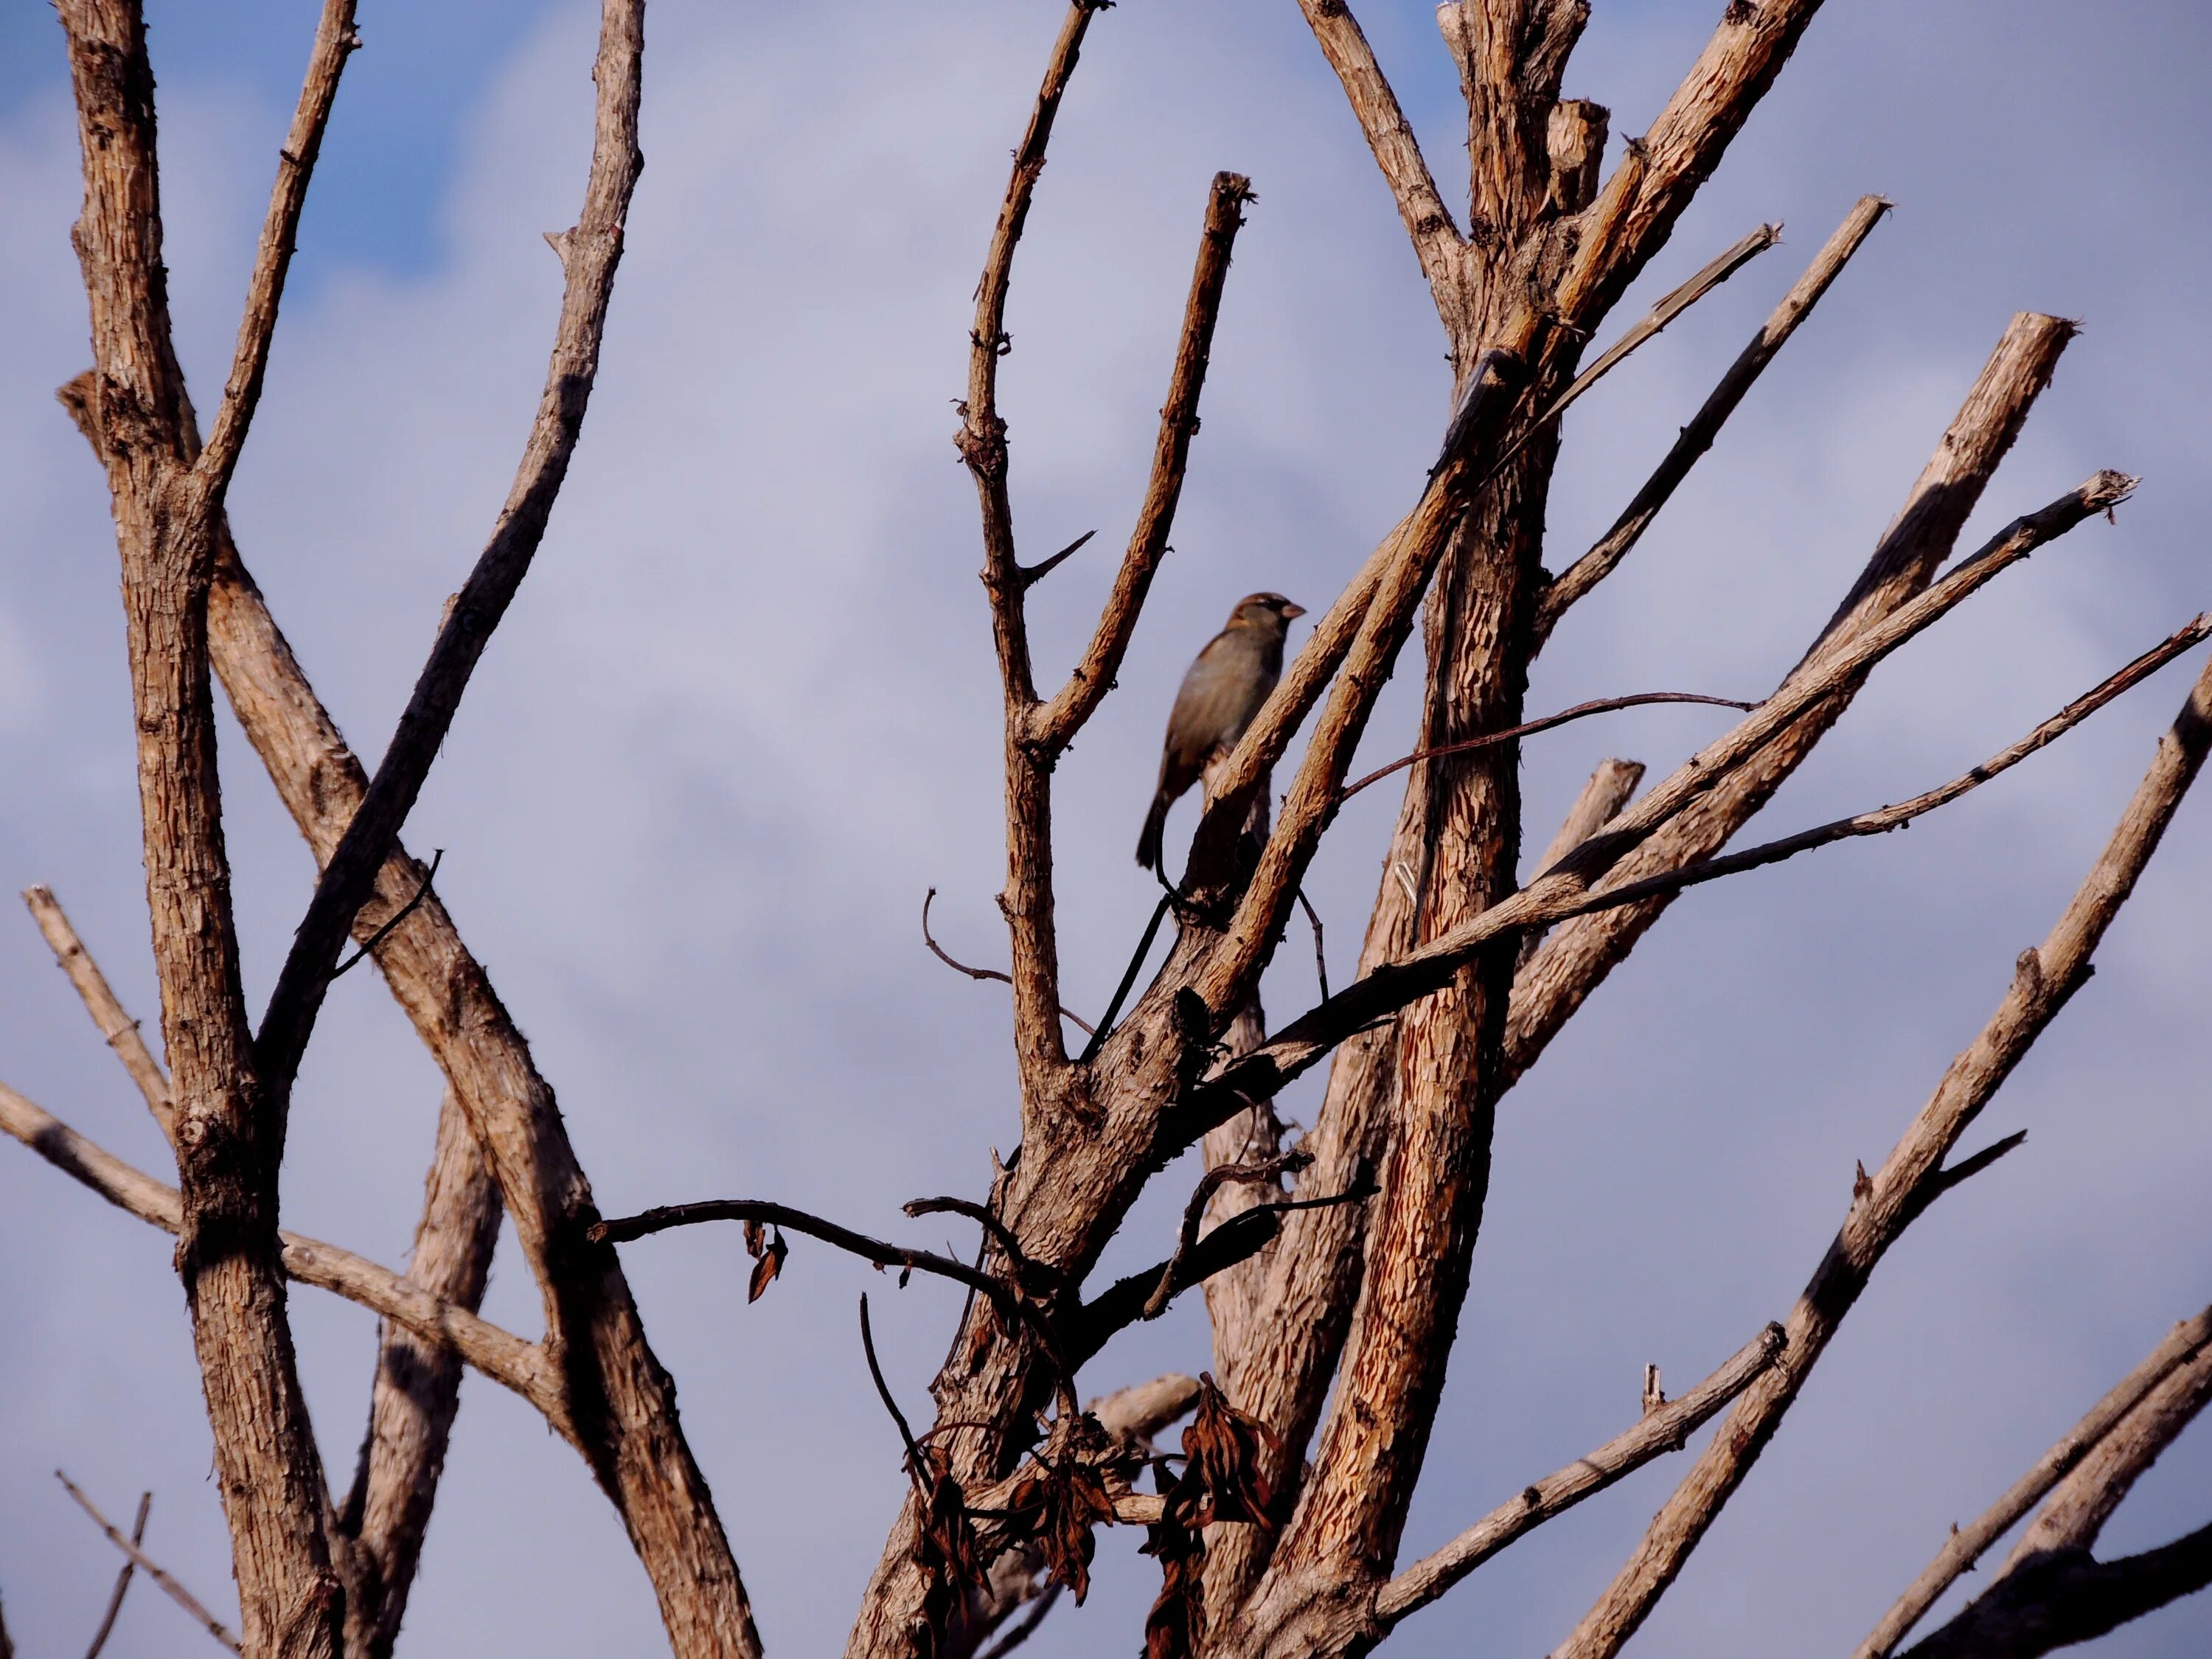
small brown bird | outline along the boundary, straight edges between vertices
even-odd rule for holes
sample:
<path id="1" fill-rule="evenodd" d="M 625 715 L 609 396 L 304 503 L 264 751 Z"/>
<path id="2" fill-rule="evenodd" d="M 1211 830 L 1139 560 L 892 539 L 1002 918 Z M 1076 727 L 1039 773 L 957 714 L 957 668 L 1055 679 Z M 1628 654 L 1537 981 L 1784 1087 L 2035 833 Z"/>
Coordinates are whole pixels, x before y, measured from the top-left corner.
<path id="1" fill-rule="evenodd" d="M 1138 843 L 1136 859 L 1141 866 L 1162 872 L 1164 826 L 1171 804 L 1196 783 L 1214 752 L 1237 744 L 1279 680 L 1288 625 L 1305 611 L 1279 593 L 1262 592 L 1248 595 L 1237 604 L 1224 629 L 1200 651 L 1182 682 L 1168 724 L 1157 790 Z"/>

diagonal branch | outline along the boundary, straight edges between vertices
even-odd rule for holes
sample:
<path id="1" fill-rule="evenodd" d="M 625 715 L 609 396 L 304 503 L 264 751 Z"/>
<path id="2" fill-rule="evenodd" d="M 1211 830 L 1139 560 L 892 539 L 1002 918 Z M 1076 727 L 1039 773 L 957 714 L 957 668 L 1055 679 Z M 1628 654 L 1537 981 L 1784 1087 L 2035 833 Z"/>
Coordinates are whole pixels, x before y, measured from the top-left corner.
<path id="1" fill-rule="evenodd" d="M 1064 750 L 1096 709 L 1116 676 L 1167 543 L 1183 483 L 1191 440 L 1199 429 L 1198 406 L 1237 233 L 1243 222 L 1242 210 L 1254 198 L 1249 178 L 1225 172 L 1216 174 L 1212 185 L 1201 239 L 1146 495 L 1127 552 L 1091 641 L 1065 687 L 1029 719 L 1032 743 L 1050 753 Z"/>
<path id="2" fill-rule="evenodd" d="M 1786 1340 L 1781 1326 L 1771 1324 L 1718 1369 L 1681 1398 L 1648 1411 L 1634 1425 L 1574 1462 L 1539 1481 L 1389 1582 L 1376 1597 L 1375 1613 L 1385 1630 L 1438 1598 L 1480 1565 L 1535 1528 L 1658 1457 L 1682 1449 L 1687 1437 L 1727 1406 L 1778 1358 Z"/>
<path id="3" fill-rule="evenodd" d="M 186 1589 L 143 1553 L 136 1538 L 127 1538 L 111 1524 L 81 1489 L 60 1470 L 54 1471 L 57 1479 L 106 1537 L 132 1565 L 143 1569 L 170 1598 L 200 1624 L 213 1638 L 235 1654 L 243 1652 L 240 1639 L 206 1609 Z"/>
<path id="4" fill-rule="evenodd" d="M 1862 198 L 1680 434 L 1656 470 L 1604 537 L 1541 590 L 1534 624 L 1535 648 L 1540 649 L 1561 616 L 1623 562 L 1761 374 L 1893 204 L 1872 195 Z"/>
<path id="5" fill-rule="evenodd" d="M 997 407 L 998 365 L 1012 344 L 1004 325 L 1013 255 L 1025 224 L 1055 118 L 1099 0 L 1071 0 L 1013 164 L 976 291 L 976 312 L 971 331 L 967 395 L 957 407 L 962 423 L 954 441 L 977 490 L 984 554 L 982 578 L 990 609 L 1004 702 L 1007 879 L 1000 901 L 1009 926 L 1017 1053 L 1026 1114 L 1056 1090 L 1068 1062 L 1059 1018 L 1059 970 L 1053 899 L 1050 773 L 1053 755 L 1026 740 L 1037 700 L 1024 608 L 1030 576 L 1018 559 L 1009 489 L 1006 425 Z"/>
<path id="6" fill-rule="evenodd" d="M 1853 1659 L 1886 1659 L 1954 1581 L 1974 1566 L 1983 1554 L 2068 1474 L 2099 1449 L 2118 1425 L 2168 1378 L 2212 1351 L 2212 1307 L 2180 1323 L 1976 1521 L 1965 1528 L 1954 1528 L 1942 1549 L 1855 1651 Z"/>
<path id="7" fill-rule="evenodd" d="M 327 866 L 290 946 L 255 1040 L 255 1057 L 266 1085 L 281 1103 L 300 1064 L 337 957 L 448 732 L 469 679 L 535 556 L 575 447 L 593 383 L 630 198 L 643 164 L 638 137 L 643 26 L 643 0 L 605 0 L 594 79 L 597 89 L 596 132 L 582 210 L 575 226 L 554 240 L 568 276 L 547 379 L 521 464 L 491 538 L 451 607 L 380 765 Z"/>
<path id="8" fill-rule="evenodd" d="M 1352 111 L 1389 187 L 1427 281 L 1440 297 L 1454 292 L 1459 282 L 1463 239 L 1441 198 L 1410 125 L 1358 21 L 1344 0 L 1299 0 L 1300 7 L 1320 48 L 1340 82 Z"/>
<path id="9" fill-rule="evenodd" d="M 167 1139 L 174 1139 L 173 1115 L 168 1079 L 144 1042 L 138 1022 L 129 1016 L 51 890 L 42 884 L 24 890 L 25 901 L 58 963 L 78 993 L 104 1040 L 113 1049 L 139 1090 Z"/>
<path id="10" fill-rule="evenodd" d="M 85 1659 L 97 1659 L 113 1628 L 137 1570 L 137 1559 L 127 1554 L 102 1617 L 88 1645 Z M 150 1511 L 152 1492 L 142 1492 L 129 1541 L 134 1549 L 143 1546 L 144 1533 Z"/>
<path id="11" fill-rule="evenodd" d="M 355 27 L 356 0 L 325 0 L 294 120 L 279 155 L 278 170 L 251 276 L 233 363 L 206 445 L 194 466 L 192 481 L 204 512 L 222 501 L 234 471 L 263 387 L 276 323 L 306 196 L 345 62 L 362 43 Z"/>
<path id="12" fill-rule="evenodd" d="M 1785 685 L 1811 671 L 1820 649 L 1836 647 L 1884 619 L 1921 591 L 1952 549 L 1966 520 L 2049 380 L 2075 326 L 2060 319 L 2023 313 L 2012 319 L 1893 522 L 1882 534 L 1844 605 Z M 1620 908 L 1560 928 L 1516 975 L 1506 1036 L 1504 1064 L 1507 1080 L 1519 1078 L 1540 1055 L 1545 1046 L 1663 913 L 1663 902 Z M 1748 767 L 1617 866 L 1608 879 L 1618 884 L 1707 858 L 1755 815 L 1838 720 L 1858 689 L 1853 680 L 1819 705 Z"/>
<path id="13" fill-rule="evenodd" d="M 1936 1089 L 1874 1176 L 1856 1191 L 1844 1224 L 1784 1324 L 1790 1341 L 1782 1363 L 1754 1383 L 1655 1518 L 1627 1563 L 1553 1659 L 1612 1659 L 1674 1581 L 1713 1521 L 1747 1475 L 1884 1254 L 1926 1207 L 1929 1189 L 1943 1181 L 1943 1161 L 2011 1072 L 2089 975 L 2094 951 L 2141 876 L 2212 745 L 2212 664 L 2207 664 L 2100 856 L 2041 946 L 2022 952 L 2006 996 L 1983 1030 L 1954 1061 Z"/>
<path id="14" fill-rule="evenodd" d="M 289 1277 L 354 1301 L 443 1349 L 452 1351 L 488 1376 L 520 1395 L 544 1413 L 557 1433 L 574 1440 L 559 1376 L 537 1346 L 435 1297 L 381 1266 L 338 1247 L 287 1231 L 280 1235 L 283 1269 Z M 173 1235 L 180 1231 L 183 1210 L 178 1193 L 99 1147 L 6 1085 L 0 1084 L 0 1131 L 16 1139 L 109 1202 Z"/>

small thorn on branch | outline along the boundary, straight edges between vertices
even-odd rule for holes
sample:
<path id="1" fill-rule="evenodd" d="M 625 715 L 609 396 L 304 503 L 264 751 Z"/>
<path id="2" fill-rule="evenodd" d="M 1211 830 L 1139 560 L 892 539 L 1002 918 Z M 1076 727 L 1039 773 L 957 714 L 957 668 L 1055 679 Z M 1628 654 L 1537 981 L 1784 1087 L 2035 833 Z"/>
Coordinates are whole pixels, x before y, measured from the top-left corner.
<path id="1" fill-rule="evenodd" d="M 1016 567 L 1016 575 L 1020 586 L 1025 590 L 1048 574 L 1061 563 L 1086 544 L 1097 533 L 1095 529 L 1085 532 L 1058 552 L 1034 565 Z"/>

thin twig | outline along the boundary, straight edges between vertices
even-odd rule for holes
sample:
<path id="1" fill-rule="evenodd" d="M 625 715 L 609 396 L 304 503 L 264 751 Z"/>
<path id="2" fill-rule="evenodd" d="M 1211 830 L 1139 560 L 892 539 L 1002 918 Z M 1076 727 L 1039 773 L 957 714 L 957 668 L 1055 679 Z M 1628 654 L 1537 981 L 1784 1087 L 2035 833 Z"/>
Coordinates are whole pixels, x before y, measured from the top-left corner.
<path id="1" fill-rule="evenodd" d="M 1392 1578 L 1376 1596 L 1376 1614 L 1386 1629 L 1436 1600 L 1487 1560 L 1528 1533 L 1661 1455 L 1680 1449 L 1691 1434 L 1735 1399 L 1783 1352 L 1786 1340 L 1782 1327 L 1771 1323 L 1717 1370 L 1680 1398 L 1646 1411 L 1629 1430 L 1524 1490 L 1444 1546 Z"/>
<path id="2" fill-rule="evenodd" d="M 950 1257 L 896 1245 L 867 1237 L 790 1206 L 768 1200 L 725 1200 L 657 1206 L 629 1217 L 603 1219 L 588 1228 L 586 1237 L 595 1243 L 617 1244 L 675 1228 L 720 1220 L 753 1221 L 779 1226 L 818 1239 L 884 1267 L 923 1271 L 961 1283 L 989 1297 L 1002 1308 L 1018 1304 L 1020 1298 L 1005 1281 Z"/>
<path id="3" fill-rule="evenodd" d="M 1313 935 L 1319 998 L 1325 1001 L 1329 995 L 1322 921 L 1302 885 L 1297 891 L 1297 898 L 1307 915 Z"/>
<path id="4" fill-rule="evenodd" d="M 1057 1280 L 1060 1278 L 1056 1270 L 1030 1260 L 1013 1231 L 987 1205 L 949 1195 L 914 1200 L 902 1206 L 905 1214 L 916 1218 L 933 1213 L 953 1213 L 975 1221 L 1000 1248 L 1018 1275 L 1025 1279 L 1032 1273 L 1041 1273 Z"/>
<path id="5" fill-rule="evenodd" d="M 331 970 L 330 977 L 332 981 L 344 974 L 369 955 L 417 908 L 429 894 L 442 857 L 442 848 L 434 849 L 434 856 L 416 890 L 411 897 L 384 923 L 351 956 L 338 963 Z"/>
<path id="6" fill-rule="evenodd" d="M 859 1298 L 860 1329 L 866 1363 L 878 1395 L 895 1424 L 904 1445 L 910 1477 L 920 1483 L 926 1465 L 908 1422 L 894 1398 L 878 1360 L 872 1334 L 867 1297 L 864 1291 Z"/>
<path id="7" fill-rule="evenodd" d="M 1155 905 L 1140 939 L 1107 1007 L 1085 1049 L 1080 1053 L 1079 1063 L 1087 1064 L 1096 1059 L 1105 1041 L 1112 1035 L 1115 1023 L 1170 907 L 1176 902 L 1177 894 L 1171 887 Z"/>
<path id="8" fill-rule="evenodd" d="M 1519 726 L 1406 755 L 1344 787 L 1338 795 L 1340 803 L 1394 773 L 1427 759 L 1478 750 L 1515 738 L 1544 732 L 1598 714 L 1654 704 L 1695 704 L 1724 707 L 1747 713 L 1759 706 L 1754 702 L 1684 692 L 1653 692 L 1589 701 Z"/>
<path id="9" fill-rule="evenodd" d="M 279 157 L 277 173 L 258 244 L 232 365 L 207 442 L 194 467 L 192 481 L 207 512 L 220 503 L 233 476 L 263 386 L 272 338 L 302 209 L 345 62 L 362 43 L 355 29 L 356 0 L 325 0 L 293 121 Z"/>
<path id="10" fill-rule="evenodd" d="M 1747 234 L 1683 283 L 1662 298 L 1645 316 L 1633 325 L 1506 447 L 1483 476 L 1486 479 L 1496 476 L 1528 441 L 1622 362 L 1694 304 L 1728 280 L 1749 260 L 1778 243 L 1782 226 L 1767 223 Z"/>
<path id="11" fill-rule="evenodd" d="M 1212 1196 L 1224 1184 L 1255 1184 L 1309 1168 L 1314 1161 L 1310 1153 L 1295 1151 L 1278 1157 L 1249 1164 L 1224 1164 L 1207 1170 L 1196 1184 L 1187 1206 L 1175 1250 L 1162 1267 L 1156 1288 L 1144 1306 L 1142 1317 L 1147 1321 L 1158 1318 L 1165 1310 L 1177 1288 L 1177 1279 L 1197 1243 L 1205 1212 Z"/>
<path id="12" fill-rule="evenodd" d="M 105 1040 L 125 1067 L 167 1138 L 173 1139 L 173 1116 L 169 1079 L 145 1042 L 139 1022 L 129 1016 L 49 886 L 36 884 L 24 890 L 22 896 L 60 966 L 71 982 Z"/>
<path id="13" fill-rule="evenodd" d="M 1807 317 L 1892 204 L 1882 198 L 1869 195 L 1859 201 L 1678 435 L 1664 458 L 1604 537 L 1544 587 L 1538 599 L 1533 632 L 1539 649 L 1562 615 L 1623 562 L 1796 329 Z"/>
<path id="14" fill-rule="evenodd" d="M 86 1659 L 98 1659 L 115 1623 L 137 1569 L 136 1556 L 128 1553 L 120 1570 L 109 1601 L 88 1649 Z M 142 1492 L 129 1542 L 135 1551 L 142 1544 L 150 1510 L 152 1492 Z"/>
<path id="15" fill-rule="evenodd" d="M 1000 970 L 969 966 L 951 957 L 934 939 L 929 929 L 929 913 L 937 890 L 933 885 L 926 893 L 921 921 L 922 933 L 926 947 L 948 967 L 977 981 L 994 981 L 1012 985 L 1013 981 L 1010 975 Z M 1095 1035 L 1095 1027 L 1062 1006 L 1058 1012 L 1088 1035 Z"/>
<path id="16" fill-rule="evenodd" d="M 1056 1603 L 1063 1588 L 1061 1582 L 1054 1578 L 1031 1601 L 1029 1611 L 1019 1620 L 1006 1628 L 990 1646 L 977 1656 L 977 1659 L 1000 1659 L 1020 1647 L 1035 1632 Z"/>
<path id="17" fill-rule="evenodd" d="M 210 1613 L 192 1595 L 111 1524 L 81 1489 L 58 1468 L 54 1476 L 117 1548 L 144 1571 L 185 1612 L 201 1624 L 213 1638 L 234 1653 L 243 1653 L 239 1638 Z"/>

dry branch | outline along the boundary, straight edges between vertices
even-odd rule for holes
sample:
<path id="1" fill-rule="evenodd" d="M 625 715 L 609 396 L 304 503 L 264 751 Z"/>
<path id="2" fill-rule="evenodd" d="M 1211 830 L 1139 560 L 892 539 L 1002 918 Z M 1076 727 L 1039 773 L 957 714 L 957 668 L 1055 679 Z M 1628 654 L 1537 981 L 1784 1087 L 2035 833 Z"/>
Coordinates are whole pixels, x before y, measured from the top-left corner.
<path id="1" fill-rule="evenodd" d="M 232 1547 L 246 1641 L 257 1653 L 335 1659 L 343 1600 L 324 1532 L 325 1484 L 291 1347 L 276 1214 L 284 1103 L 258 1067 L 245 1009 L 223 836 L 207 636 L 207 597 L 214 564 L 214 518 L 247 419 L 258 369 L 227 402 L 225 447 L 196 471 L 188 399 L 170 337 L 151 69 L 137 0 L 70 0 L 60 7 L 78 120 L 85 197 L 74 237 L 89 306 L 95 392 L 121 568 L 149 910 L 173 1088 L 179 1186 L 178 1270 L 185 1290 Z M 257 266 L 256 290 L 241 338 L 265 340 L 289 237 L 287 191 L 305 186 L 298 157 L 280 177 L 270 222 L 279 232 Z M 303 122 L 318 128 L 350 27 L 348 0 L 330 0 L 301 106 Z"/>
<path id="2" fill-rule="evenodd" d="M 463 1310 L 445 1304 L 387 1269 L 336 1246 L 289 1232 L 280 1235 L 283 1266 L 290 1277 L 352 1300 L 461 1358 L 537 1407 L 558 1431 L 569 1436 L 559 1377 L 538 1347 Z M 4 1085 L 0 1085 L 0 1128 L 113 1205 L 173 1235 L 181 1230 L 181 1204 L 176 1189 L 159 1182 L 100 1148 Z"/>
<path id="3" fill-rule="evenodd" d="M 296 931 L 255 1039 L 255 1061 L 280 1102 L 299 1066 L 339 953 L 446 738 L 469 679 L 535 556 L 573 454 L 592 387 L 630 198 L 643 164 L 638 140 L 644 0 L 605 0 L 594 79 L 597 90 L 594 143 L 582 210 L 575 225 L 556 241 L 567 278 L 551 361 L 520 466 L 489 541 L 453 603 L 378 769 L 325 868 L 307 910 Z"/>
<path id="4" fill-rule="evenodd" d="M 1522 1492 L 1433 1553 L 1393 1578 L 1376 1597 L 1374 1614 L 1384 1630 L 1438 1598 L 1486 1561 L 1536 1528 L 1659 1456 L 1682 1449 L 1686 1437 L 1735 1398 L 1778 1358 L 1786 1340 L 1781 1327 L 1771 1324 L 1714 1373 L 1680 1399 L 1648 1410 L 1632 1428 Z"/>
<path id="5" fill-rule="evenodd" d="M 2083 1549 L 2039 1556 L 2008 1574 L 1942 1629 L 1908 1650 L 1905 1659 L 2035 1659 L 2054 1649 L 2092 1640 L 2150 1611 L 2212 1585 L 2212 1523 L 2166 1546 L 2110 1562 L 2096 1561 Z"/>
<path id="6" fill-rule="evenodd" d="M 205 1629 L 211 1637 L 235 1655 L 244 1652 L 238 1637 L 210 1613 L 184 1586 L 142 1552 L 137 1538 L 127 1538 L 113 1527 L 79 1487 L 58 1468 L 55 1477 L 100 1529 L 131 1564 L 143 1569 L 166 1594 Z"/>
<path id="7" fill-rule="evenodd" d="M 2087 976 L 2094 948 L 2137 881 L 2212 744 L 2212 665 L 2207 665 L 2100 858 L 2042 946 L 2022 952 L 2007 995 L 1984 1030 L 1954 1060 L 1936 1090 L 1865 1187 L 1855 1195 L 1844 1225 L 1784 1324 L 1790 1341 L 1782 1364 L 1757 1381 L 1656 1517 L 1631 1559 L 1553 1659 L 1611 1659 L 1648 1614 L 1755 1462 L 1882 1255 L 1923 1209 L 1943 1175 L 1943 1160 L 2027 1050 Z"/>
<path id="8" fill-rule="evenodd" d="M 550 1085 L 536 1068 L 526 1042 L 434 894 L 377 952 L 388 983 L 450 1080 L 491 1164 L 544 1303 L 550 1350 L 560 1356 L 561 1405 L 597 1478 L 619 1510 L 653 1586 L 675 1649 L 679 1656 L 758 1653 L 750 1609 L 709 1492 L 681 1434 L 671 1381 L 652 1352 L 616 1255 L 586 1246 L 580 1233 L 598 1216 Z M 307 682 L 216 516 L 219 562 L 208 609 L 211 655 L 246 732 L 320 864 L 330 858 L 362 799 L 368 779 Z M 377 877 L 377 901 L 355 921 L 356 938 L 365 939 L 422 888 L 425 868 L 396 847 Z M 105 461 L 97 376 L 84 376 L 61 389 L 62 401 Z M 635 36 L 635 7 L 625 2 L 607 7 L 601 52 Z M 603 100 L 621 77 L 605 71 L 598 76 Z"/>
<path id="9" fill-rule="evenodd" d="M 1881 621 L 1923 589 L 1954 546 L 1960 531 L 2051 377 L 2075 327 L 2064 319 L 2023 313 L 2012 320 L 1838 611 L 1784 687 L 1810 672 L 1820 649 L 1836 647 Z M 1551 1039 L 1664 912 L 1663 900 L 1650 905 L 1620 908 L 1559 928 L 1516 976 L 1503 1059 L 1508 1082 L 1526 1073 Z M 1755 815 L 1841 716 L 1858 687 L 1851 681 L 1773 744 L 1763 757 L 1617 866 L 1607 879 L 1615 885 L 1689 864 L 1712 854 Z"/>
<path id="10" fill-rule="evenodd" d="M 1534 648 L 1539 650 L 1564 612 L 1619 567 L 1716 437 L 1769 363 L 1822 296 L 1893 204 L 1878 196 L 1863 197 L 1678 435 L 1661 463 L 1606 534 L 1576 562 L 1545 585 L 1535 608 Z"/>
<path id="11" fill-rule="evenodd" d="M 115 1051 L 167 1138 L 174 1140 L 173 1116 L 167 1077 L 144 1042 L 138 1022 L 129 1016 L 49 887 L 37 884 L 23 890 L 25 901 L 58 963 L 75 988 L 106 1042 Z"/>
<path id="12" fill-rule="evenodd" d="M 1199 426 L 1198 408 L 1232 252 L 1244 204 L 1254 198 L 1249 179 L 1226 172 L 1217 174 L 1212 184 L 1200 242 L 1146 493 L 1130 543 L 1092 639 L 1065 687 L 1030 718 L 1031 742 L 1048 752 L 1064 750 L 1098 706 L 1118 672 L 1170 532 L 1187 467 L 1189 444 Z"/>
<path id="13" fill-rule="evenodd" d="M 258 246 L 231 369 L 205 447 L 194 466 L 192 485 L 204 500 L 196 510 L 204 513 L 222 502 L 236 467 L 262 389 L 282 296 L 312 175 L 346 60 L 362 44 L 355 28 L 356 0 L 325 0 L 295 113 L 279 156 L 276 177 Z"/>
<path id="14" fill-rule="evenodd" d="M 98 1659 L 118 1618 L 137 1566 L 135 1557 L 127 1554 L 100 1621 L 88 1645 L 85 1659 Z M 143 1546 L 145 1529 L 150 1511 L 152 1492 L 145 1492 L 139 1500 L 129 1542 L 134 1550 Z"/>
<path id="15" fill-rule="evenodd" d="M 1853 1659 L 1886 1659 L 1958 1577 L 1973 1568 L 1982 1555 L 2058 1482 L 2099 1449 L 2124 1418 L 2172 1376 L 2212 1350 L 2212 1308 L 2180 1323 L 1978 1519 L 1965 1528 L 1955 1528 L 1942 1549 L 1855 1651 Z"/>
<path id="16" fill-rule="evenodd" d="M 1326 58 L 1343 85 L 1346 98 L 1392 193 L 1423 270 L 1432 289 L 1448 294 L 1460 280 L 1462 238 L 1438 191 L 1411 128 L 1357 21 L 1345 0 L 1299 0 L 1300 7 Z"/>
<path id="17" fill-rule="evenodd" d="M 389 1659 L 404 1617 L 437 1493 L 459 1403 L 464 1356 L 387 1318 L 380 1332 L 368 1420 L 351 1491 L 339 1509 L 336 1529 L 351 1546 L 339 1558 L 348 1584 L 346 1636 L 349 1659 Z M 495 1183 L 450 1088 L 441 1104 L 434 1156 L 426 1178 L 423 1206 L 404 1283 L 460 1313 L 477 1314 L 485 1291 L 502 1210 Z"/>

